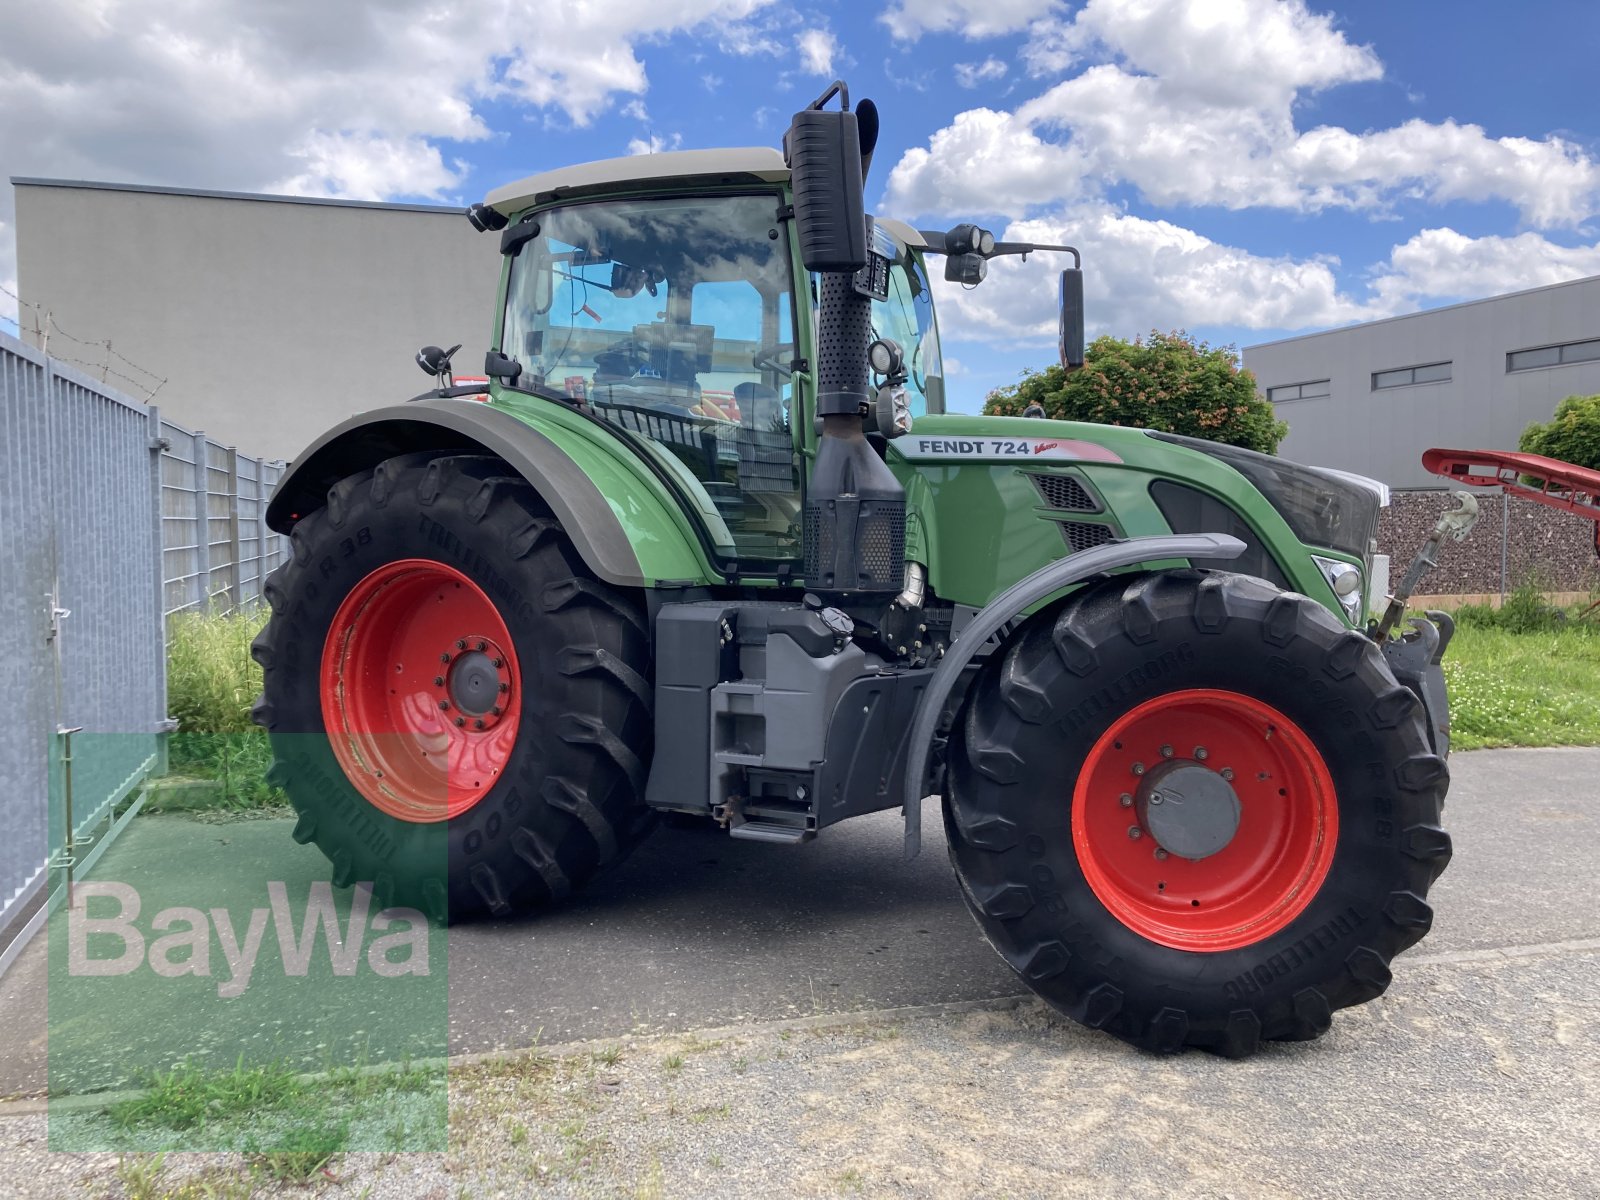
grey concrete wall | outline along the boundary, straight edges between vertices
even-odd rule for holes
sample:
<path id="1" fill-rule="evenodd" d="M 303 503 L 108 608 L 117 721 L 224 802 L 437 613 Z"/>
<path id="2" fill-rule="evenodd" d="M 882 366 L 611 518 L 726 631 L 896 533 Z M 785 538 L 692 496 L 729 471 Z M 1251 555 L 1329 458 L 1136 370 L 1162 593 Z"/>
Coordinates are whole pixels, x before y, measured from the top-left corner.
<path id="1" fill-rule="evenodd" d="M 1275 410 L 1291 427 L 1279 453 L 1299 461 L 1358 472 L 1403 487 L 1441 483 L 1420 465 L 1421 452 L 1433 446 L 1513 449 L 1529 421 L 1548 420 L 1557 403 L 1568 395 L 1600 393 L 1600 361 L 1507 373 L 1507 352 L 1554 343 L 1600 338 L 1600 276 L 1546 288 L 1245 348 L 1243 364 L 1255 373 L 1261 393 L 1280 385 L 1323 379 L 1331 380 L 1329 397 L 1278 403 Z M 1440 361 L 1452 362 L 1452 380 L 1373 391 L 1372 373 Z"/>
<path id="2" fill-rule="evenodd" d="M 488 343 L 499 264 L 497 237 L 476 233 L 457 209 L 305 203 L 18 183 L 16 190 L 19 289 L 24 301 L 48 311 L 60 327 L 89 342 L 110 339 L 117 352 L 167 380 L 154 399 L 173 420 L 261 457 L 293 459 L 316 434 L 355 412 L 408 398 L 430 386 L 411 358 L 420 345 L 464 343 L 455 363 L 465 373 L 479 372 Z M 27 309 L 22 324 L 27 340 L 39 344 Z"/>

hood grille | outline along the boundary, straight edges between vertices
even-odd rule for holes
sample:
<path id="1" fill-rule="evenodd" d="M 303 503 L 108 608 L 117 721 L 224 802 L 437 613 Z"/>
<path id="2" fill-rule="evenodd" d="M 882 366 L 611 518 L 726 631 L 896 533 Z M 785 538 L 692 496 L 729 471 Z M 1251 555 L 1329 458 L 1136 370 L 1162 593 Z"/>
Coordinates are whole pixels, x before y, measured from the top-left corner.
<path id="1" fill-rule="evenodd" d="M 1032 474 L 1030 479 L 1047 507 L 1064 511 L 1093 512 L 1099 510 L 1100 504 L 1079 481 L 1069 476 Z"/>

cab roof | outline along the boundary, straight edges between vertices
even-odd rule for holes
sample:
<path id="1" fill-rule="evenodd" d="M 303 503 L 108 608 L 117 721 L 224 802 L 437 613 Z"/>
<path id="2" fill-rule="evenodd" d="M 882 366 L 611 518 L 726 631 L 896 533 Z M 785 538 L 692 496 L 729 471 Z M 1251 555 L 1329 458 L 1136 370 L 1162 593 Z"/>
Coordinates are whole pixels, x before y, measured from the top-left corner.
<path id="1" fill-rule="evenodd" d="M 678 151 L 614 158 L 542 172 L 492 190 L 486 200 L 487 205 L 508 216 L 532 204 L 555 199 L 561 195 L 605 190 L 633 183 L 648 184 L 676 180 L 725 178 L 731 182 L 754 180 L 770 183 L 785 182 L 790 173 L 780 152 L 772 147 L 742 147 L 721 149 Z"/>

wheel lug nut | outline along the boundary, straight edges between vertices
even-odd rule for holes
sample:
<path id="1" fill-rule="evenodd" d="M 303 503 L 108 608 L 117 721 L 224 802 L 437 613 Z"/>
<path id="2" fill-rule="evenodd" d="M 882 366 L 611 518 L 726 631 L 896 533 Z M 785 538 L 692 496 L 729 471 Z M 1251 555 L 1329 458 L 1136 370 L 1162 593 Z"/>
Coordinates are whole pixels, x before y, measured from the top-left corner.
<path id="1" fill-rule="evenodd" d="M 509 683 L 503 682 L 499 684 L 499 692 L 504 693 L 509 691 Z"/>
<path id="2" fill-rule="evenodd" d="M 1234 771 L 1230 768 L 1223 768 L 1220 773 L 1222 778 L 1226 781 L 1232 781 L 1235 776 Z"/>
<path id="3" fill-rule="evenodd" d="M 1133 840 L 1139 840 L 1143 835 L 1143 831 L 1138 825 L 1129 826 L 1128 833 L 1129 838 Z"/>
<path id="4" fill-rule="evenodd" d="M 1158 861 L 1165 861 L 1169 856 L 1168 852 L 1164 849 L 1158 847 L 1154 852 L 1154 858 Z"/>
<path id="5" fill-rule="evenodd" d="M 1131 807 L 1133 803 L 1133 795 L 1126 793 L 1122 793 L 1119 798 L 1119 804 L 1125 808 Z"/>
<path id="6" fill-rule="evenodd" d="M 1141 776 L 1145 774 L 1146 768 L 1142 762 L 1135 762 L 1132 766 L 1132 774 L 1136 776 Z"/>
<path id="7" fill-rule="evenodd" d="M 445 683 L 443 676 L 436 676 L 433 682 L 435 687 L 442 687 Z"/>
<path id="8" fill-rule="evenodd" d="M 438 705 L 441 710 L 447 710 L 450 706 L 448 700 L 439 700 Z"/>
<path id="9" fill-rule="evenodd" d="M 477 644 L 477 650 L 484 653 L 487 649 L 487 642 L 483 640 L 479 640 Z"/>
<path id="10" fill-rule="evenodd" d="M 466 644 L 465 640 L 460 640 L 458 639 L 455 644 L 457 649 L 462 650 L 466 650 Z"/>
<path id="11" fill-rule="evenodd" d="M 464 726 L 465 722 L 464 718 L 460 717 L 454 718 L 454 725 L 458 727 Z"/>
<path id="12" fill-rule="evenodd" d="M 497 717 L 501 715 L 503 710 L 498 706 L 494 706 L 491 711 L 493 716 Z"/>
<path id="13" fill-rule="evenodd" d="M 495 658 L 492 663 L 492 666 L 497 670 L 503 667 L 504 663 L 503 658 Z"/>
<path id="14" fill-rule="evenodd" d="M 1160 753 L 1163 758 L 1169 758 L 1173 757 L 1174 752 L 1172 747 L 1169 745 L 1163 745 L 1160 749 Z"/>
<path id="15" fill-rule="evenodd" d="M 441 654 L 441 662 L 448 664 L 451 660 L 451 656 L 447 653 Z"/>
<path id="16" fill-rule="evenodd" d="M 485 724 L 481 718 L 474 721 L 474 727 L 477 729 L 483 729 Z"/>
<path id="17" fill-rule="evenodd" d="M 1194 758 L 1199 761 L 1205 761 L 1208 757 L 1208 751 L 1202 746 L 1194 748 Z"/>

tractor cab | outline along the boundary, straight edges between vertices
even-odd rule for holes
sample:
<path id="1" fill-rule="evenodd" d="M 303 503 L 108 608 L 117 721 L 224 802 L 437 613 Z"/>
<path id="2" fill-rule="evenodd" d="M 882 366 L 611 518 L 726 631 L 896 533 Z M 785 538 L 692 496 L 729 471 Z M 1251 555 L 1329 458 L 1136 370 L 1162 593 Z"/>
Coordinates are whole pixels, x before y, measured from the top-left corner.
<path id="1" fill-rule="evenodd" d="M 504 190 L 538 197 L 569 190 L 576 176 L 585 196 L 533 210 L 505 229 L 506 268 L 495 365 L 505 387 L 563 400 L 613 428 L 694 499 L 710 540 L 722 553 L 748 561 L 790 561 L 802 556 L 803 454 L 815 438 L 809 418 L 819 315 L 819 277 L 798 265 L 786 171 L 775 151 L 724 151 L 725 167 L 744 169 L 707 179 L 705 152 L 668 153 L 650 159 L 652 193 L 641 195 L 638 157 L 552 173 Z M 944 410 L 943 369 L 921 235 L 896 221 L 878 224 L 873 247 L 887 266 L 884 288 L 872 301 L 872 333 L 903 348 L 905 400 L 911 417 Z"/>

